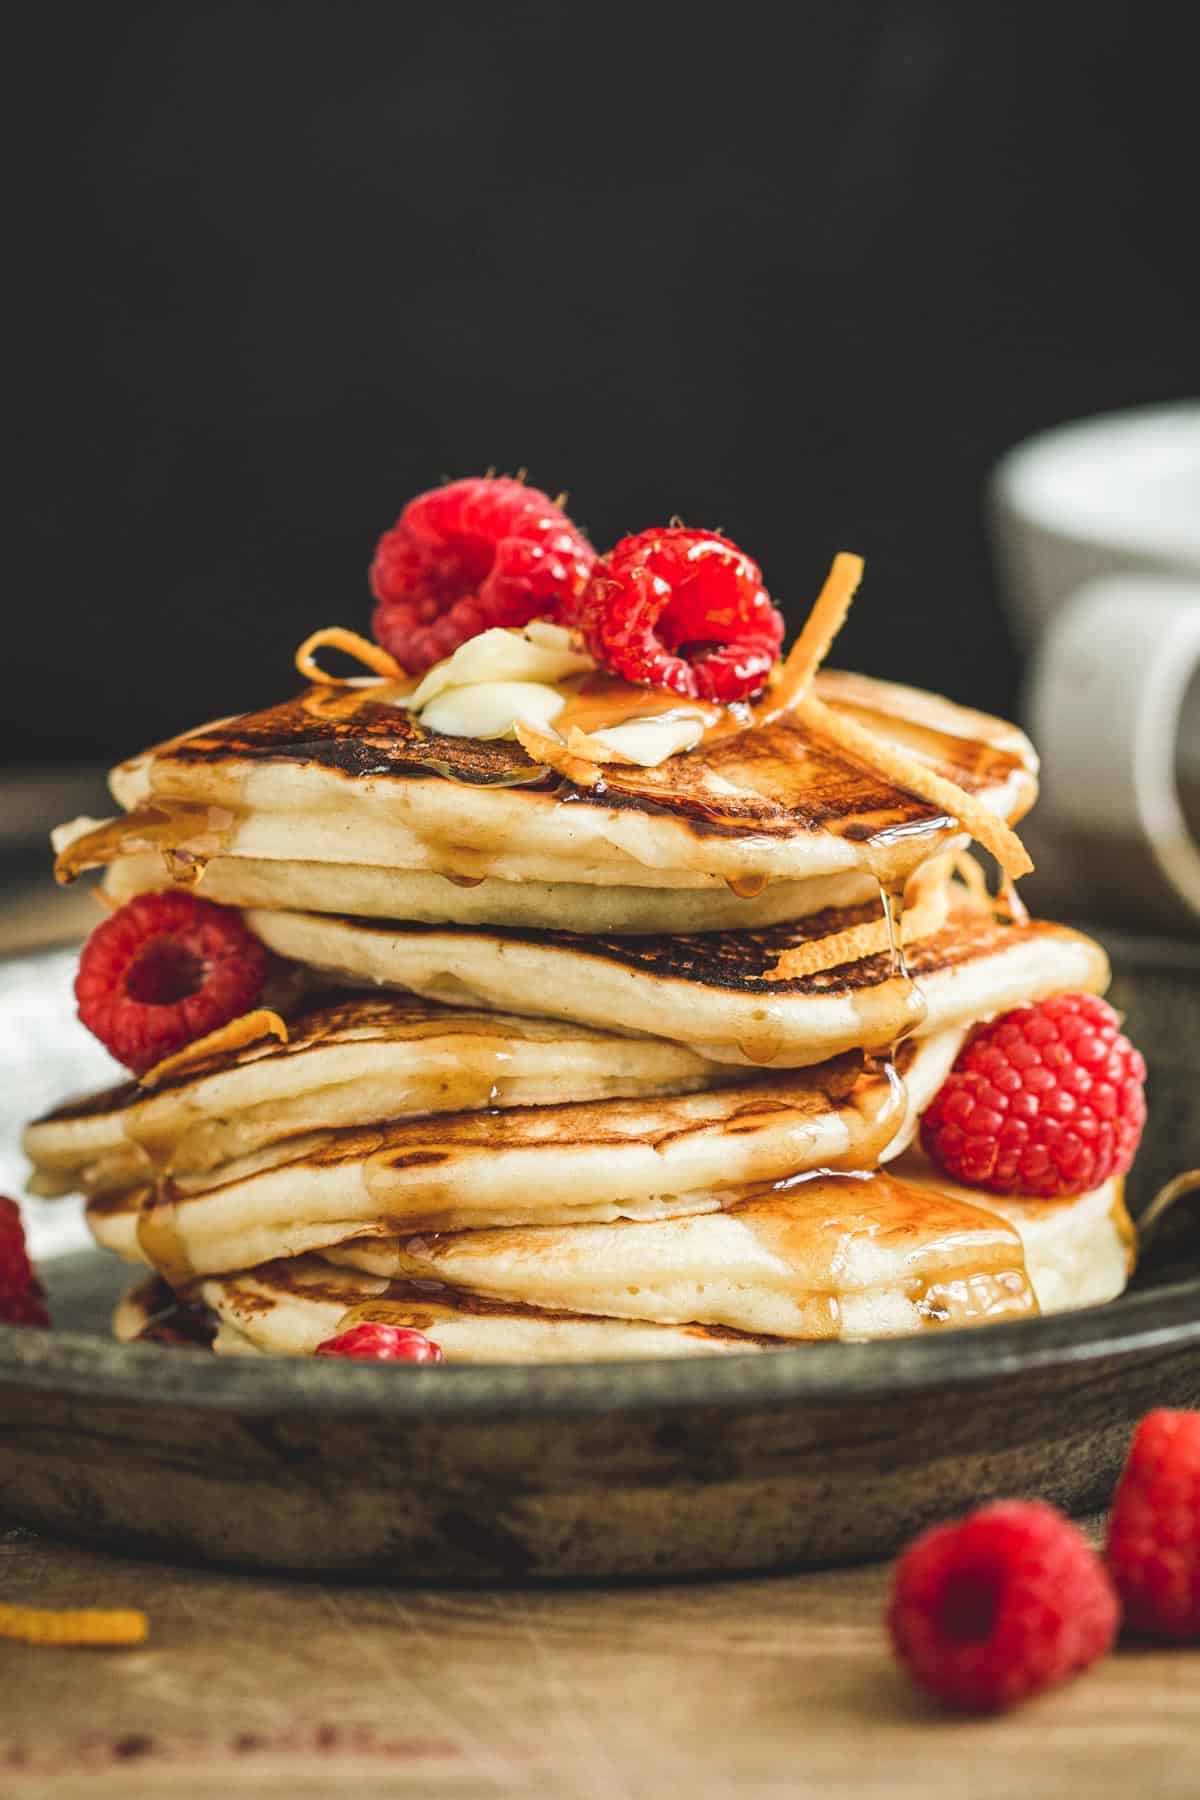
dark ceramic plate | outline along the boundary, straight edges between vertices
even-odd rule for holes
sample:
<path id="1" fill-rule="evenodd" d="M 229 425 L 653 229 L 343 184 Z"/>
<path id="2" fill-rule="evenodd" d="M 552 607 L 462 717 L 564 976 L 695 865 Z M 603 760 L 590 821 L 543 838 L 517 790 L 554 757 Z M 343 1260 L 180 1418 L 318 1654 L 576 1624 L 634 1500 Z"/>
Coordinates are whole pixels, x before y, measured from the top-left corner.
<path id="1" fill-rule="evenodd" d="M 1038 1493 L 1075 1510 L 1104 1502 L 1134 1419 L 1153 1404 L 1200 1405 L 1200 1211 L 1186 1203 L 1164 1223 L 1127 1297 L 1084 1313 L 938 1336 L 860 1345 L 821 1344 L 763 1357 L 584 1366 L 394 1369 L 307 1360 L 219 1360 L 197 1351 L 119 1347 L 107 1340 L 107 1315 L 125 1272 L 89 1246 L 73 1202 L 34 1205 L 33 1234 L 63 1332 L 0 1329 L 0 1514 L 47 1530 L 165 1556 L 271 1568 L 352 1572 L 395 1580 L 516 1581 L 794 1566 L 883 1555 L 921 1524 L 998 1493 Z M 1114 995 L 1151 1064 L 1151 1120 L 1130 1196 L 1135 1212 L 1170 1175 L 1200 1162 L 1200 948 L 1109 940 L 1117 971 Z M 106 1058 L 71 1018 L 72 952 L 0 963 L 0 1190 L 20 1185 L 19 1124 L 65 1093 L 105 1077 Z"/>

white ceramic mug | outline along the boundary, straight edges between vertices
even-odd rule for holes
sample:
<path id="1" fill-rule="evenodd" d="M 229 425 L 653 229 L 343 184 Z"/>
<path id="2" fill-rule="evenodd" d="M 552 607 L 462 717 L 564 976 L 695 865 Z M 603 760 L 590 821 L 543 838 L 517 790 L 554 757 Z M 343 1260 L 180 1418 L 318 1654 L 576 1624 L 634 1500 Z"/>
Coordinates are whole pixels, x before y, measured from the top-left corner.
<path id="1" fill-rule="evenodd" d="M 1025 714 L 1043 760 L 1042 837 L 1052 832 L 1056 851 L 1070 861 L 1078 908 L 1147 924 L 1200 929 L 1200 435 L 1200 402 L 1109 415 L 1058 428 L 1014 448 L 996 468 L 990 489 L 991 522 L 1016 627 L 1030 658 Z"/>

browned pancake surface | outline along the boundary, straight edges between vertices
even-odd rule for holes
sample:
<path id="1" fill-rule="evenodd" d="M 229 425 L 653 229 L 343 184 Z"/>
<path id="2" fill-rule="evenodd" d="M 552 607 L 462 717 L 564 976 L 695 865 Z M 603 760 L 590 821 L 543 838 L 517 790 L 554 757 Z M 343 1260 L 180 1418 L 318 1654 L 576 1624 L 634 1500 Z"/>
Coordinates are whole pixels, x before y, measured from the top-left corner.
<path id="1" fill-rule="evenodd" d="M 895 972 L 890 951 L 801 977 L 780 978 L 769 975 L 784 951 L 879 919 L 880 907 L 871 905 L 828 910 L 772 927 L 744 932 L 719 932 L 668 936 L 608 937 L 505 927 L 427 925 L 362 918 L 349 921 L 359 933 L 384 937 L 457 936 L 545 946 L 616 963 L 650 977 L 772 997 L 783 995 L 833 995 L 877 988 L 892 978 Z M 1053 936 L 1058 928 L 1040 920 L 1021 925 L 995 922 L 991 916 L 960 905 L 944 926 L 929 938 L 905 946 L 905 963 L 915 980 L 1029 939 Z"/>
<path id="2" fill-rule="evenodd" d="M 218 787 L 241 764 L 287 763 L 312 766 L 352 780 L 449 779 L 468 786 L 525 786 L 560 803 L 615 809 L 659 810 L 687 824 L 695 833 L 742 836 L 749 830 L 774 839 L 822 829 L 858 842 L 905 830 L 933 834 L 954 826 L 940 809 L 835 750 L 812 741 L 800 723 L 788 715 L 648 768 L 609 763 L 597 789 L 580 789 L 540 770 L 517 744 L 444 736 L 426 731 L 400 706 L 383 704 L 360 692 L 312 687 L 292 700 L 191 734 L 154 751 L 156 786 L 161 793 L 195 791 L 189 778 L 210 770 Z M 1003 786 L 1026 765 L 1017 749 L 920 725 L 922 747 L 932 766 L 970 792 Z M 831 702 L 854 714 L 865 706 L 861 694 L 842 677 L 830 676 L 818 685 Z"/>

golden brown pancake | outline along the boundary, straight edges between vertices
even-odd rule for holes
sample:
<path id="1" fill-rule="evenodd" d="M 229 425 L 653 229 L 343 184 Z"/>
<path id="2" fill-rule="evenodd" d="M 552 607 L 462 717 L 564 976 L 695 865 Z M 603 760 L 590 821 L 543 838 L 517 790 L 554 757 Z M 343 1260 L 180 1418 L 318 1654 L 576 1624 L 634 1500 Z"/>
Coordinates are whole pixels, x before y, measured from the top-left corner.
<path id="1" fill-rule="evenodd" d="M 899 1050 L 899 1077 L 848 1056 L 830 1065 L 683 1096 L 436 1116 L 293 1138 L 201 1177 L 178 1176 L 158 1201 L 141 1189 L 95 1197 L 87 1215 L 96 1240 L 130 1259 L 152 1261 L 175 1285 L 191 1274 L 242 1268 L 371 1233 L 380 1236 L 517 1223 L 657 1218 L 720 1208 L 732 1190 L 813 1167 L 875 1166 L 882 1155 L 898 1154 L 912 1135 L 916 1115 L 942 1082 L 959 1045 L 953 1033 Z"/>
<path id="2" fill-rule="evenodd" d="M 577 788 L 533 764 L 517 744 L 430 735 L 380 689 L 313 689 L 280 706 L 197 730 L 133 759 L 113 772 L 113 792 L 133 817 L 74 843 L 68 863 L 77 870 L 150 849 L 163 852 L 173 872 L 191 877 L 214 857 L 351 866 L 481 881 L 682 889 L 789 882 L 864 871 L 895 885 L 930 854 L 962 837 L 958 820 L 826 744 L 818 744 L 790 714 L 669 759 L 654 769 L 611 763 L 597 788 Z M 816 684 L 830 707 L 903 747 L 1007 820 L 1021 816 L 1034 798 L 1036 758 L 1016 728 L 927 695 L 860 677 L 826 674 Z"/>
<path id="3" fill-rule="evenodd" d="M 667 1326 L 487 1301 L 429 1283 L 388 1282 L 306 1256 L 267 1264 L 245 1273 L 211 1278 L 200 1286 L 202 1316 L 195 1305 L 181 1309 L 168 1287 L 153 1278 L 138 1285 L 118 1305 L 114 1331 L 121 1341 L 210 1342 L 218 1354 L 312 1354 L 320 1344 L 364 1318 L 420 1330 L 438 1344 L 448 1361 L 462 1363 L 518 1363 L 741 1353 L 786 1347 L 782 1342 L 704 1325 Z"/>
<path id="4" fill-rule="evenodd" d="M 716 1062 L 795 1067 L 819 1063 L 855 1047 L 880 1051 L 906 1032 L 935 1033 L 1061 991 L 1104 991 L 1110 972 L 1101 947 L 1077 932 L 1050 923 L 1003 924 L 961 903 L 942 929 L 906 950 L 909 980 L 886 952 L 798 978 L 774 974 L 781 955 L 864 921 L 865 912 L 851 909 L 757 932 L 698 934 L 686 937 L 578 937 L 571 933 L 439 927 L 256 909 L 246 915 L 251 928 L 276 952 L 358 986 L 373 983 L 410 989 L 452 1005 L 487 1006 L 583 1021 L 609 1029 L 649 1033 L 683 1043 Z"/>
<path id="5" fill-rule="evenodd" d="M 729 1202 L 720 1212 L 654 1221 L 563 1227 L 534 1226 L 345 1244 L 325 1257 L 386 1278 L 434 1280 L 483 1297 L 670 1323 L 701 1321 L 777 1337 L 884 1337 L 929 1326 L 974 1324 L 1106 1301 L 1122 1290 L 1129 1270 L 1129 1225 L 1115 1180 L 1091 1194 L 1052 1203 L 996 1201 L 984 1193 L 944 1186 L 928 1169 L 915 1175 L 902 1171 L 802 1175 Z"/>
<path id="6" fill-rule="evenodd" d="M 405 1116 L 679 1093 L 713 1085 L 712 1065 L 687 1048 L 651 1038 L 623 1036 L 555 1021 L 444 1007 L 411 996 L 345 993 L 310 999 L 290 1022 L 286 1045 L 270 1037 L 210 1056 L 148 1089 L 132 1080 L 60 1106 L 25 1129 L 24 1147 L 37 1173 L 39 1191 L 102 1193 L 142 1183 L 167 1166 L 178 1175 L 205 1173 L 299 1133 L 368 1125 Z"/>

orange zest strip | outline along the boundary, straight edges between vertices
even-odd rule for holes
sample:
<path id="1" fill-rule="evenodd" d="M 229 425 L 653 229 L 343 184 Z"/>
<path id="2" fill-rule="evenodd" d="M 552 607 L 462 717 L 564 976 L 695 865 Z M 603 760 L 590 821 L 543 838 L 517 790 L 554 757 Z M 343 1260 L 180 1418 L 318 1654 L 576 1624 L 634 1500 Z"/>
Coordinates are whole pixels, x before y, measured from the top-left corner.
<path id="1" fill-rule="evenodd" d="M 955 877 L 967 888 L 971 902 L 989 913 L 993 911 L 993 900 L 987 885 L 985 872 L 975 857 L 967 849 L 953 853 L 952 864 Z"/>
<path id="2" fill-rule="evenodd" d="M 763 702 L 763 720 L 772 718 L 791 707 L 806 692 L 844 622 L 864 571 L 864 559 L 853 553 L 839 552 L 835 557 L 823 587 L 784 664 L 778 679 Z"/>
<path id="3" fill-rule="evenodd" d="M 37 1645 L 122 1647 L 140 1645 L 148 1639 L 149 1623 L 146 1614 L 138 1610 L 105 1611 L 44 1609 L 0 1604 L 0 1638 Z"/>
<path id="4" fill-rule="evenodd" d="M 791 708 L 815 735 L 855 757 L 884 778 L 919 795 L 954 819 L 994 856 L 1010 881 L 1032 871 L 1033 863 L 1016 833 L 1000 818 L 954 783 L 834 710 L 811 694 L 804 694 Z"/>
<path id="5" fill-rule="evenodd" d="M 592 788 L 598 786 L 603 778 L 601 767 L 573 753 L 561 740 L 521 721 L 515 721 L 514 728 L 517 740 L 533 761 L 552 769 L 577 786 Z"/>
<path id="6" fill-rule="evenodd" d="M 405 672 L 392 656 L 380 646 L 347 628 L 332 626 L 316 630 L 300 645 L 295 654 L 295 667 L 302 676 L 316 684 L 339 687 L 350 685 L 354 678 L 337 677 L 324 672 L 316 661 L 314 652 L 323 647 L 334 648 L 356 659 L 379 676 L 394 680 L 404 680 Z"/>
<path id="7" fill-rule="evenodd" d="M 767 981 L 786 981 L 820 973 L 882 952 L 889 947 L 890 937 L 887 921 L 879 917 L 783 951 L 773 966 L 761 978 Z M 905 910 L 899 935 L 901 943 L 908 945 L 941 929 L 949 914 L 949 895 L 943 884 L 923 890 Z"/>
<path id="8" fill-rule="evenodd" d="M 240 1016 L 209 1033 L 153 1066 L 138 1078 L 140 1087 L 152 1088 L 168 1077 L 184 1071 L 214 1055 L 239 1049 L 245 1045 L 272 1035 L 286 1045 L 289 1037 L 288 1026 L 279 1014 L 268 1009 L 257 1009 Z"/>
<path id="9" fill-rule="evenodd" d="M 1137 1221 L 1138 1235 L 1144 1245 L 1150 1231 L 1158 1225 L 1164 1215 L 1182 1198 L 1192 1193 L 1200 1192 L 1200 1168 L 1181 1173 L 1162 1187 Z"/>

